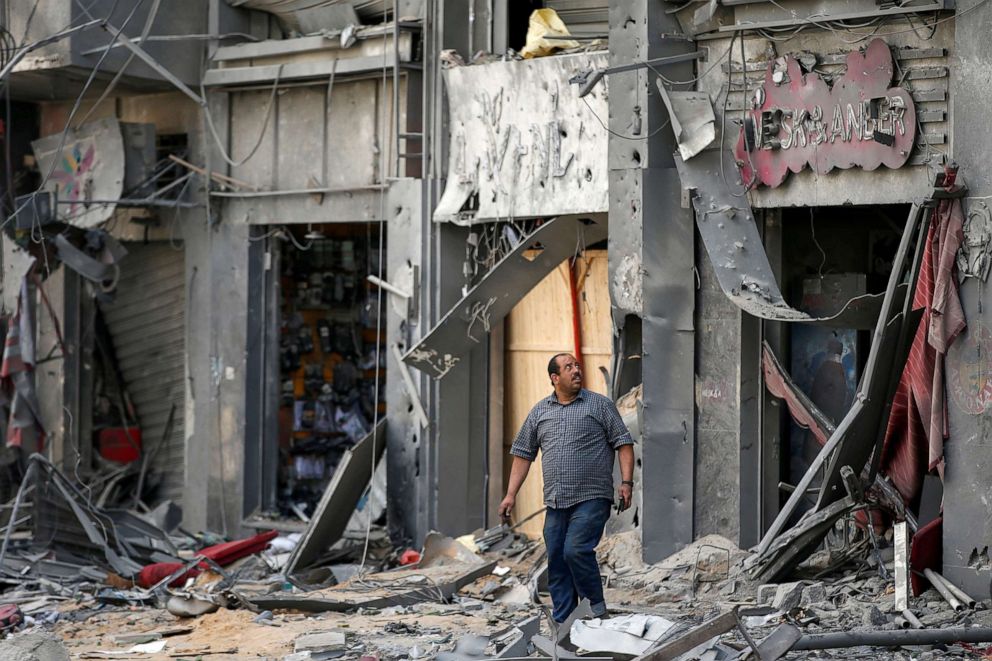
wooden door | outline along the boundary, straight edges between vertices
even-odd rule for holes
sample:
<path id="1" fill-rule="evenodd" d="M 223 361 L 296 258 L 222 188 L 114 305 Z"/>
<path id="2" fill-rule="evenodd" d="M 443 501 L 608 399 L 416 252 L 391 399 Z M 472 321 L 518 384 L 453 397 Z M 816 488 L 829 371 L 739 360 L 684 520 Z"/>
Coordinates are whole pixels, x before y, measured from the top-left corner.
<path id="1" fill-rule="evenodd" d="M 546 365 L 553 354 L 574 351 L 569 269 L 567 261 L 561 264 L 520 301 L 506 318 L 505 335 L 504 426 L 504 449 L 508 452 L 515 436 L 533 405 L 552 391 Z M 609 368 L 612 343 L 612 321 L 608 287 L 607 250 L 588 250 L 578 264 L 577 276 L 582 340 L 582 358 L 586 388 L 606 395 L 606 381 L 599 367 Z M 543 483 L 539 455 L 517 497 L 514 520 L 518 521 L 543 507 Z M 524 524 L 521 529 L 526 535 L 541 536 L 544 519 L 543 514 Z M 511 461 L 508 457 L 504 464 L 504 486 Z"/>

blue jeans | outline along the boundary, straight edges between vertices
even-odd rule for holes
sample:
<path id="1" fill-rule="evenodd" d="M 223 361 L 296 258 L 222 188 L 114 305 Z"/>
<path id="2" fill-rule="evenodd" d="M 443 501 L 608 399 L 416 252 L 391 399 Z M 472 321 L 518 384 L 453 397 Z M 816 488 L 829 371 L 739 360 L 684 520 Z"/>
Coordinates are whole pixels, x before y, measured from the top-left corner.
<path id="1" fill-rule="evenodd" d="M 560 509 L 547 508 L 544 529 L 544 536 L 548 557 L 548 570 L 549 588 L 553 604 L 553 616 L 556 622 L 561 623 L 572 613 L 581 598 L 589 599 L 594 615 L 602 616 L 607 613 L 595 550 L 601 539 L 612 505 L 610 499 L 598 498 L 581 502 L 571 507 Z"/>

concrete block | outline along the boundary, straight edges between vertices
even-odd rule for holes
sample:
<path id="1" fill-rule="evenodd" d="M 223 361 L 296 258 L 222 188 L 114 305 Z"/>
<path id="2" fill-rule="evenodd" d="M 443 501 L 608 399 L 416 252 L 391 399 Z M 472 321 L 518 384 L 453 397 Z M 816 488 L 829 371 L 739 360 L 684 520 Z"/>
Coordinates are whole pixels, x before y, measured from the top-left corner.
<path id="1" fill-rule="evenodd" d="M 863 625 L 879 628 L 888 623 L 888 617 L 876 606 L 873 605 L 863 612 Z"/>
<path id="2" fill-rule="evenodd" d="M 758 605 L 771 605 L 772 601 L 773 601 L 778 588 L 778 584 L 763 584 L 758 587 L 756 599 Z"/>
<path id="3" fill-rule="evenodd" d="M 815 583 L 803 587 L 800 605 L 804 607 L 820 604 L 827 601 L 827 594 L 825 586 L 821 583 Z"/>
<path id="4" fill-rule="evenodd" d="M 800 582 L 793 582 L 778 585 L 771 606 L 784 612 L 788 612 L 798 607 L 801 600 L 804 585 Z"/>

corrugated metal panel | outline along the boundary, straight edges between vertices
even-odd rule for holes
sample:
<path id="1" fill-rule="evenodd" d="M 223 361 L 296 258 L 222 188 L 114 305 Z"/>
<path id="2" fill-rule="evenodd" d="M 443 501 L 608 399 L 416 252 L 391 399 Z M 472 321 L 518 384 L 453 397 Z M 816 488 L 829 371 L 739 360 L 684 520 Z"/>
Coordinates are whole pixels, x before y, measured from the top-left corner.
<path id="1" fill-rule="evenodd" d="M 156 456 L 148 471 L 161 479 L 161 497 L 181 502 L 184 481 L 185 319 L 185 263 L 183 251 L 173 249 L 166 241 L 144 244 L 128 244 L 129 255 L 121 262 L 121 273 L 115 300 L 101 307 L 112 336 L 117 361 L 140 423 L 145 448 Z M 172 428 L 163 448 L 155 449 L 163 438 L 173 404 L 175 408 Z"/>
<path id="2" fill-rule="evenodd" d="M 591 34 L 607 34 L 609 30 L 608 9 L 608 0 L 546 0 L 545 6 L 554 9 L 571 32 L 578 35 Z"/>

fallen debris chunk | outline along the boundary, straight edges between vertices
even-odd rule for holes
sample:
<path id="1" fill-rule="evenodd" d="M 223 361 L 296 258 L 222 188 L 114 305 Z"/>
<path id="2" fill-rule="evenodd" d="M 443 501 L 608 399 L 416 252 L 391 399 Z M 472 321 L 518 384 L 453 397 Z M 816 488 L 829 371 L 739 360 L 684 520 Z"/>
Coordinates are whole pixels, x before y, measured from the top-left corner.
<path id="1" fill-rule="evenodd" d="M 757 656 L 760 661 L 775 661 L 789 652 L 802 636 L 801 630 L 797 627 L 791 624 L 786 623 L 779 626 L 767 637 L 758 645 Z"/>
<path id="2" fill-rule="evenodd" d="M 171 627 L 171 628 L 141 633 L 129 633 L 112 636 L 112 642 L 123 645 L 128 644 L 132 645 L 153 642 L 163 638 L 191 633 L 194 629 L 191 627 Z"/>
<path id="3" fill-rule="evenodd" d="M 310 654 L 310 658 L 315 659 L 329 658 L 331 654 L 347 650 L 346 634 L 338 631 L 328 631 L 303 635 L 294 641 L 294 652 L 299 653 L 305 652 Z"/>
<path id="4" fill-rule="evenodd" d="M 675 658 L 705 643 L 716 636 L 726 633 L 738 625 L 737 614 L 731 609 L 706 621 L 673 640 L 664 642 L 658 647 L 643 654 L 635 659 L 635 661 L 663 661 Z"/>
<path id="5" fill-rule="evenodd" d="M 44 633 L 29 633 L 14 636 L 0 642 L 0 659 L 7 661 L 69 661 L 70 657 L 68 652 L 60 641 Z"/>

